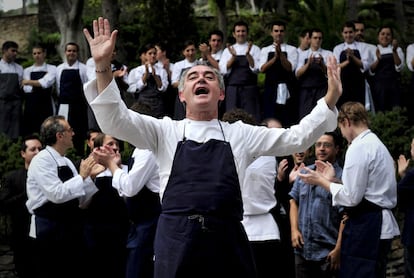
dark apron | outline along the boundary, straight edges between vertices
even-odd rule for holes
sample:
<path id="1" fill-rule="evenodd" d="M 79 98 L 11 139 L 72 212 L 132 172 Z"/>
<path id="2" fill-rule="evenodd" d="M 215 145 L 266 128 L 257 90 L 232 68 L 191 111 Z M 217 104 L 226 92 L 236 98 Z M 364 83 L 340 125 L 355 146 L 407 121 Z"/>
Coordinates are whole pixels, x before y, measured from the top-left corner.
<path id="1" fill-rule="evenodd" d="M 71 69 L 66 69 L 62 71 L 61 76 L 60 83 L 59 104 L 69 104 L 68 120 L 75 133 L 73 137 L 73 143 L 78 155 L 82 157 L 84 156 L 84 146 L 86 138 L 86 133 L 89 126 L 97 128 L 99 126 L 92 123 L 97 121 L 96 120 L 93 115 L 93 113 L 85 98 L 83 90 L 83 84 L 81 80 L 79 70 Z"/>
<path id="2" fill-rule="evenodd" d="M 22 91 L 20 87 L 19 78 L 17 73 L 0 73 L 0 133 L 3 133 L 7 136 L 12 139 L 17 139 L 20 134 L 20 128 L 22 113 Z"/>
<path id="3" fill-rule="evenodd" d="M 341 107 L 342 104 L 348 101 L 356 101 L 362 103 L 365 107 L 365 81 L 364 74 L 356 64 L 351 60 L 350 60 L 349 64 L 345 67 L 341 69 L 341 76 L 343 87 L 343 92 L 337 103 L 337 107 Z M 340 63 L 344 62 L 347 59 L 345 50 L 340 53 Z M 359 59 L 361 59 L 361 55 L 357 49 L 354 49 L 354 55 Z"/>
<path id="4" fill-rule="evenodd" d="M 378 278 L 379 277 L 377 262 L 380 249 L 380 239 L 382 223 L 382 208 L 364 199 L 357 207 L 345 209 L 349 217 L 349 218 L 346 222 L 342 235 L 341 254 L 340 278 Z"/>
<path id="5" fill-rule="evenodd" d="M 178 142 L 171 173 L 162 201 L 162 213 L 159 220 L 155 243 L 155 278 L 168 277 L 224 277 L 256 277 L 255 267 L 249 243 L 241 222 L 242 216 L 242 202 L 239 183 L 231 147 L 228 142 L 212 139 L 205 143 L 198 143 L 184 138 L 183 141 Z"/>
<path id="6" fill-rule="evenodd" d="M 83 277 L 78 270 L 78 266 L 83 267 L 84 260 L 82 256 L 84 252 L 82 234 L 82 223 L 81 212 L 78 206 L 78 200 L 74 199 L 61 204 L 57 204 L 50 202 L 45 203 L 44 205 L 34 210 L 36 230 L 36 243 L 39 249 L 37 255 L 40 277 L 50 278 L 57 277 Z M 73 173 L 69 167 L 65 166 L 58 166 L 58 175 L 61 181 L 65 182 L 73 177 Z"/>
<path id="7" fill-rule="evenodd" d="M 396 106 L 400 106 L 401 90 L 401 78 L 400 74 L 395 69 L 395 65 L 393 57 L 393 54 L 383 54 L 380 59 L 374 76 L 374 83 L 372 95 L 374 102 L 374 106 L 376 111 L 387 111 L 392 110 L 392 108 Z"/>
<path id="8" fill-rule="evenodd" d="M 93 196 L 85 212 L 85 228 L 84 232 L 87 246 L 87 267 L 89 277 L 125 277 L 126 253 L 126 242 L 128 230 L 128 222 L 126 206 L 123 198 L 119 196 L 118 191 L 112 187 L 112 176 L 106 176 L 102 177 L 96 177 L 95 184 L 99 190 Z"/>
<path id="9" fill-rule="evenodd" d="M 154 117 L 160 118 L 165 115 L 164 111 L 164 108 L 162 96 L 162 93 L 158 90 L 156 82 L 154 77 L 151 72 L 148 78 L 146 87 L 138 93 L 138 100 L 150 106 L 152 113 Z"/>
<path id="10" fill-rule="evenodd" d="M 27 134 L 35 133 L 39 133 L 41 125 L 46 118 L 53 115 L 52 96 L 52 88 L 33 87 L 31 93 L 26 93 L 25 96 L 24 123 L 24 133 Z M 39 71 L 35 72 L 30 72 L 30 80 L 38 80 L 45 76 L 48 73 L 45 71 Z"/>
<path id="11" fill-rule="evenodd" d="M 295 84 L 295 79 L 294 75 L 292 71 L 286 71 L 283 67 L 280 59 L 278 58 L 275 63 L 268 68 L 266 72 L 264 92 L 262 101 L 263 105 L 263 119 L 271 118 L 275 118 L 280 120 L 284 126 L 290 126 L 294 120 L 291 118 L 298 118 L 296 117 L 291 117 L 295 113 L 291 110 L 296 110 L 296 105 L 290 105 L 295 97 L 294 95 L 296 88 L 294 88 Z M 280 84 L 284 82 L 287 86 L 290 94 L 290 97 L 285 105 L 279 104 L 276 103 L 277 97 L 277 92 L 278 84 Z M 269 52 L 268 55 L 267 61 L 272 60 L 276 52 Z M 287 52 L 282 52 L 281 56 L 283 55 L 288 58 Z"/>
<path id="12" fill-rule="evenodd" d="M 250 69 L 248 61 L 245 55 L 238 55 L 236 57 L 230 73 L 227 79 L 226 93 L 225 103 L 226 107 L 226 111 L 230 111 L 236 108 L 240 108 L 244 110 L 252 115 L 259 121 L 261 117 L 260 112 L 259 94 L 259 90 L 257 84 L 257 75 L 253 73 Z"/>
<path id="13" fill-rule="evenodd" d="M 159 193 L 152 192 L 146 186 L 137 194 L 135 196 L 126 198 L 126 202 L 130 221 L 130 229 L 127 242 L 128 256 L 126 274 L 126 278 L 134 278 L 138 277 L 143 278 L 152 278 L 154 274 L 154 264 L 153 260 L 154 252 L 154 242 L 157 224 L 161 209 Z"/>

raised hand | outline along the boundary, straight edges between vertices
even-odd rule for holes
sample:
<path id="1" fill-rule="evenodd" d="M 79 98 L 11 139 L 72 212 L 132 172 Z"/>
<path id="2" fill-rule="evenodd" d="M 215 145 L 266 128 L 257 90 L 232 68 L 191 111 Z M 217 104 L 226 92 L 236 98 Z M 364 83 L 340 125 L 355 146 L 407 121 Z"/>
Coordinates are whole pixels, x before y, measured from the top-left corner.
<path id="1" fill-rule="evenodd" d="M 109 21 L 100 16 L 97 20 L 93 20 L 93 38 L 87 29 L 83 29 L 83 32 L 89 44 L 91 54 L 94 59 L 98 69 L 103 71 L 97 66 L 105 66 L 110 65 L 111 60 L 113 51 L 115 47 L 115 44 L 118 31 L 116 30 L 111 32 L 110 27 Z"/>

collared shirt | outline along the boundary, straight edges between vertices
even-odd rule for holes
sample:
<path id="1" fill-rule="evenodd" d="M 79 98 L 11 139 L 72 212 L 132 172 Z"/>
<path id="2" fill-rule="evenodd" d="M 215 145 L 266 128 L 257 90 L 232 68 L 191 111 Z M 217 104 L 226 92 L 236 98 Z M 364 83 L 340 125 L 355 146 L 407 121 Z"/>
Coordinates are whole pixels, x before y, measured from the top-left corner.
<path id="1" fill-rule="evenodd" d="M 355 207 L 361 202 L 363 198 L 383 208 L 382 213 L 383 217 L 382 224 L 381 239 L 390 239 L 399 234 L 399 229 L 395 218 L 391 210 L 397 205 L 397 188 L 395 174 L 394 162 L 388 150 L 375 134 L 368 129 L 354 138 L 346 153 L 342 177 L 343 184 L 331 183 L 330 188 L 333 205 L 338 205 L 346 207 Z"/>
<path id="2" fill-rule="evenodd" d="M 97 192 L 97 188 L 89 176 L 84 180 L 78 173 L 71 160 L 61 155 L 53 148 L 47 145 L 46 148 L 38 153 L 32 160 L 28 169 L 27 186 L 27 191 L 28 199 L 26 205 L 30 213 L 33 214 L 35 209 L 40 207 L 48 201 L 59 204 L 75 199 L 79 199 L 80 208 L 81 207 L 85 206 L 93 195 Z M 61 181 L 58 175 L 58 166 L 67 166 L 72 170 L 73 174 L 72 178 L 64 182 Z M 31 236 L 35 238 L 35 226 L 32 216 Z"/>
<path id="3" fill-rule="evenodd" d="M 294 72 L 296 68 L 298 57 L 298 53 L 296 47 L 284 43 L 282 44 L 281 45 L 281 51 L 287 53 L 287 58 L 290 63 L 292 67 L 292 71 Z M 275 46 L 276 45 L 272 44 L 271 45 L 264 47 L 261 49 L 259 65 L 258 66 L 259 71 L 263 65 L 268 62 L 268 54 L 271 52 L 276 52 L 275 50 Z"/>
<path id="4" fill-rule="evenodd" d="M 0 74 L 5 73 L 16 73 L 18 76 L 19 82 L 21 82 L 23 78 L 23 67 L 20 65 L 14 62 L 8 63 L 5 60 L 1 59 L 0 62 Z"/>
<path id="5" fill-rule="evenodd" d="M 132 167 L 128 173 L 120 169 L 116 170 L 113 177 L 113 187 L 118 190 L 120 196 L 127 197 L 131 197 L 135 195 L 145 186 L 152 192 L 158 193 L 160 189 L 159 168 L 154 155 L 151 151 L 147 150 L 143 150 L 136 148 L 135 149 L 131 157 L 135 160 Z"/>
<path id="6" fill-rule="evenodd" d="M 31 75 L 32 72 L 46 72 L 46 74 L 41 78 L 37 80 L 40 84 L 42 88 L 48 88 L 52 87 L 55 83 L 56 79 L 56 73 L 57 69 L 56 66 L 44 63 L 43 65 L 39 66 L 33 65 L 24 69 L 23 79 L 28 80 L 32 80 Z M 33 88 L 33 87 L 29 85 L 24 85 L 23 88 L 26 94 L 27 93 L 31 93 Z"/>
<path id="7" fill-rule="evenodd" d="M 319 261 L 325 259 L 335 246 L 337 241 L 340 222 L 341 218 L 340 213 L 341 208 L 337 206 L 332 206 L 331 195 L 327 190 L 317 185 L 306 184 L 302 179 L 298 178 L 295 181 L 289 194 L 296 202 L 298 206 L 298 216 L 299 228 L 304 240 L 303 248 L 299 248 L 295 249 L 295 253 L 300 255 L 307 260 L 314 261 Z M 336 162 L 334 165 L 336 178 L 340 179 L 342 174 L 342 169 Z M 310 165 L 309 169 L 315 169 L 315 165 Z"/>
<path id="8" fill-rule="evenodd" d="M 171 83 L 172 84 L 176 82 L 179 82 L 183 70 L 191 67 L 197 64 L 198 61 L 196 60 L 192 62 L 191 62 L 186 59 L 185 59 L 175 63 L 172 70 Z"/>
<path id="9" fill-rule="evenodd" d="M 213 139 L 224 140 L 230 143 L 234 157 L 237 172 L 239 176 L 239 181 L 243 181 L 245 170 L 255 157 L 264 155 L 275 156 L 282 156 L 304 150 L 313 144 L 324 132 L 334 130 L 337 125 L 337 109 L 330 110 L 324 99 L 319 100 L 318 104 L 310 114 L 302 119 L 300 123 L 287 129 L 279 128 L 270 128 L 245 124 L 240 121 L 232 124 L 225 122 L 220 122 L 216 119 L 209 121 L 196 121 L 188 119 L 175 121 L 168 117 L 160 119 L 140 114 L 128 109 L 122 101 L 119 95 L 119 90 L 114 80 L 98 96 L 97 92 L 96 81 L 90 81 L 85 88 L 85 95 L 93 110 L 100 127 L 106 134 L 116 134 L 119 139 L 129 142 L 138 148 L 151 150 L 157 158 L 160 169 L 160 194 L 162 195 L 167 184 L 178 142 L 185 138 L 201 143 Z"/>
<path id="10" fill-rule="evenodd" d="M 381 55 L 388 54 L 392 54 L 393 52 L 393 47 L 391 44 L 385 47 L 382 46 L 378 44 L 377 47 L 378 48 L 372 48 L 371 50 L 371 54 L 373 58 L 374 56 L 374 61 L 377 60 L 376 51 L 379 50 Z M 395 65 L 395 69 L 398 73 L 399 72 L 403 69 L 405 62 L 405 56 L 400 46 L 397 49 L 397 53 L 401 61 L 402 62 L 398 65 Z M 374 73 L 373 73 L 370 71 L 371 74 L 376 74 Z"/>
<path id="11" fill-rule="evenodd" d="M 260 156 L 248 166 L 245 172 L 245 178 L 241 185 L 241 189 L 244 213 L 242 223 L 246 231 L 249 241 L 259 241 L 280 239 L 280 234 L 279 229 L 275 220 L 269 211 L 276 206 L 277 202 L 275 196 L 274 184 L 276 176 L 276 158 L 273 156 Z"/>
<path id="12" fill-rule="evenodd" d="M 146 87 L 146 85 L 143 81 L 142 78 L 146 71 L 146 67 L 145 65 L 141 65 L 131 70 L 128 76 L 128 83 L 129 87 L 127 91 L 131 93 L 139 92 L 140 91 Z M 166 70 L 161 66 L 157 63 L 153 65 L 157 76 L 158 75 L 161 81 L 161 87 L 157 88 L 159 92 L 164 92 L 167 88 L 169 83 L 168 82 L 168 75 Z M 148 66 L 148 72 L 152 74 L 152 70 L 151 66 Z"/>
<path id="13" fill-rule="evenodd" d="M 331 51 L 320 48 L 319 49 L 315 51 L 310 48 L 305 51 L 299 53 L 297 65 L 295 74 L 296 73 L 297 75 L 298 70 L 304 66 L 307 60 L 312 54 L 314 58 L 316 55 L 320 55 L 323 59 L 324 63 L 326 64 L 327 61 L 329 56 L 333 56 L 333 52 Z"/>
<path id="14" fill-rule="evenodd" d="M 353 43 L 349 44 L 345 42 L 337 45 L 334 47 L 333 52 L 337 61 L 338 61 L 338 64 L 340 60 L 340 56 L 342 52 L 349 48 L 349 49 L 354 50 L 358 50 L 358 51 L 360 55 L 360 59 L 364 67 L 360 69 L 362 73 L 363 72 L 369 69 L 370 64 L 370 60 L 369 56 L 370 54 L 370 50 L 367 44 L 362 43 L 355 41 Z"/>
<path id="15" fill-rule="evenodd" d="M 220 71 L 224 76 L 224 74 L 228 74 L 231 72 L 231 68 L 227 69 L 227 62 L 232 58 L 232 54 L 230 52 L 228 48 L 225 48 L 221 57 L 219 64 Z M 251 71 L 255 73 L 257 73 L 259 69 L 260 55 L 260 48 L 256 45 L 252 45 L 252 46 L 249 53 L 252 57 L 254 61 L 254 67 L 250 67 Z M 232 46 L 236 52 L 237 55 L 246 55 L 246 54 L 248 47 L 248 42 L 247 42 L 243 44 L 239 44 L 237 43 L 232 45 Z"/>

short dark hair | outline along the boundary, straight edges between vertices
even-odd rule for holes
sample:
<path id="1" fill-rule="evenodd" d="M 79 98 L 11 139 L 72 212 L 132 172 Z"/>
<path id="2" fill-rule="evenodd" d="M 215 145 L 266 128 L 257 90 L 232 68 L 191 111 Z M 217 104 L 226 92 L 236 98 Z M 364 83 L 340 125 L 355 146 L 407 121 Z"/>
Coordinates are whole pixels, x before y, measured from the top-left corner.
<path id="1" fill-rule="evenodd" d="M 343 142 L 343 141 L 342 137 L 339 132 L 338 129 L 334 129 L 336 130 L 329 132 L 325 132 L 324 135 L 327 135 L 332 137 L 334 142 L 334 145 L 340 147 L 341 149 Z"/>
<path id="2" fill-rule="evenodd" d="M 271 22 L 270 27 L 271 30 L 273 27 L 274 26 L 283 26 L 285 30 L 286 28 L 286 23 L 284 21 L 280 20 L 276 20 L 276 21 Z"/>
<path id="3" fill-rule="evenodd" d="M 347 21 L 343 24 L 342 28 L 343 26 L 343 30 L 345 28 L 352 28 L 355 32 L 355 25 L 353 21 Z"/>
<path id="4" fill-rule="evenodd" d="M 9 49 L 10 48 L 18 48 L 18 44 L 16 42 L 12 41 L 5 41 L 2 46 L 2 51 L 5 51 Z"/>
<path id="5" fill-rule="evenodd" d="M 249 28 L 248 24 L 244 21 L 240 20 L 240 21 L 235 22 L 233 26 L 233 32 L 235 31 L 235 27 L 238 26 L 245 26 L 246 28 L 247 33 L 249 32 Z"/>
<path id="6" fill-rule="evenodd" d="M 26 136 L 25 136 L 22 141 L 22 143 L 20 149 L 21 151 L 25 152 L 27 148 L 28 147 L 26 142 L 30 140 L 38 140 L 40 143 L 41 141 L 40 137 L 36 134 L 31 134 Z"/>
<path id="7" fill-rule="evenodd" d="M 216 35 L 221 37 L 223 41 L 224 38 L 224 34 L 221 30 L 217 29 L 213 29 L 215 30 L 210 31 L 208 37 L 210 39 L 212 35 Z"/>
<path id="8" fill-rule="evenodd" d="M 233 123 L 240 120 L 244 123 L 252 125 L 257 125 L 257 122 L 254 116 L 250 114 L 246 111 L 244 109 L 238 108 L 234 108 L 236 109 L 233 109 L 224 113 L 222 119 L 222 121 L 227 121 L 225 122 Z"/>
<path id="9" fill-rule="evenodd" d="M 44 121 L 41 126 L 40 131 L 40 136 L 44 145 L 48 145 L 49 146 L 53 145 L 57 142 L 56 133 L 65 131 L 65 127 L 62 125 L 61 121 L 65 120 L 65 117 L 60 115 L 56 115 L 54 116 L 50 116 L 44 120 Z"/>
<path id="10" fill-rule="evenodd" d="M 77 51 L 79 51 L 79 45 L 77 43 L 73 42 L 69 42 L 65 44 L 65 51 L 66 51 L 68 46 L 71 45 L 76 47 Z"/>

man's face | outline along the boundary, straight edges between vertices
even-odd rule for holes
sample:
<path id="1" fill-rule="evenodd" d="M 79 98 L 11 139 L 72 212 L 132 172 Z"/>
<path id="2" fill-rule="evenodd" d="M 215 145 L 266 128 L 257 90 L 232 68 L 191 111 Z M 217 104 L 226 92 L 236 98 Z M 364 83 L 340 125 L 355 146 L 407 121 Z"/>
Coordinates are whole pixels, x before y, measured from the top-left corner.
<path id="1" fill-rule="evenodd" d="M 364 30 L 365 32 L 364 24 L 362 23 L 356 23 L 354 24 L 355 26 L 355 40 L 360 42 L 364 42 Z"/>
<path id="2" fill-rule="evenodd" d="M 336 160 L 336 156 L 338 152 L 338 148 L 339 147 L 335 146 L 333 137 L 329 135 L 323 135 L 316 141 L 315 146 L 315 155 L 316 159 L 324 161 L 328 161 L 333 164 Z"/>
<path id="3" fill-rule="evenodd" d="M 310 46 L 312 49 L 313 50 L 317 50 L 321 47 L 322 43 L 322 41 L 323 37 L 321 32 L 312 32 L 312 34 L 310 40 Z"/>
<path id="4" fill-rule="evenodd" d="M 76 46 L 74 45 L 67 45 L 65 52 L 66 57 L 68 64 L 72 65 L 72 64 L 76 62 L 78 57 L 78 51 Z"/>
<path id="5" fill-rule="evenodd" d="M 307 157 L 309 153 L 309 149 L 306 150 L 306 151 L 298 153 L 294 153 L 292 156 L 294 161 L 294 163 L 298 165 L 299 164 L 304 163 L 304 162 Z"/>
<path id="6" fill-rule="evenodd" d="M 46 55 L 45 51 L 41 48 L 34 48 L 32 52 L 32 55 L 36 65 L 42 65 L 44 63 L 46 56 Z"/>
<path id="7" fill-rule="evenodd" d="M 68 149 L 73 147 L 73 143 L 72 138 L 73 137 L 75 133 L 69 124 L 66 120 L 62 120 L 61 123 L 64 127 L 64 131 L 60 132 L 62 135 L 61 143 Z"/>
<path id="8" fill-rule="evenodd" d="M 210 37 L 209 41 L 209 45 L 212 53 L 215 53 L 222 49 L 223 40 L 221 36 L 214 34 Z"/>
<path id="9" fill-rule="evenodd" d="M 284 26 L 274 25 L 273 25 L 271 33 L 272 38 L 275 43 L 280 44 L 284 42 L 285 30 Z"/>
<path id="10" fill-rule="evenodd" d="M 242 25 L 238 26 L 235 26 L 233 33 L 233 37 L 235 38 L 236 42 L 237 43 L 242 44 L 246 42 L 247 40 L 247 27 Z"/>
<path id="11" fill-rule="evenodd" d="M 196 113 L 204 111 L 210 112 L 218 109 L 218 103 L 220 100 L 224 100 L 224 90 L 219 87 L 219 79 L 210 67 L 202 65 L 198 65 L 191 68 L 186 74 L 183 89 L 179 93 L 180 101 L 186 103 L 187 110 Z"/>
<path id="12" fill-rule="evenodd" d="M 355 36 L 354 29 L 351 27 L 344 27 L 342 32 L 342 36 L 345 42 L 349 44 L 353 43 L 354 41 Z"/>
<path id="13" fill-rule="evenodd" d="M 29 165 L 33 157 L 39 153 L 42 149 L 42 145 L 40 141 L 36 139 L 30 139 L 25 142 L 26 147 L 25 151 L 21 151 L 21 155 L 24 160 L 26 165 Z"/>
<path id="14" fill-rule="evenodd" d="M 17 48 L 11 47 L 9 48 L 3 52 L 3 58 L 6 62 L 10 63 L 15 61 L 17 56 L 18 50 Z"/>

